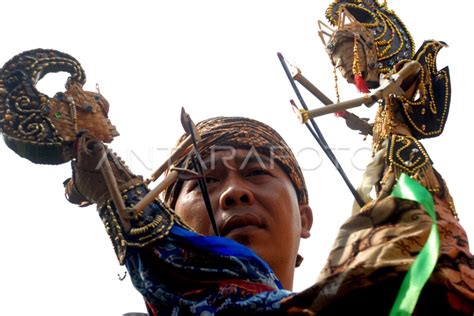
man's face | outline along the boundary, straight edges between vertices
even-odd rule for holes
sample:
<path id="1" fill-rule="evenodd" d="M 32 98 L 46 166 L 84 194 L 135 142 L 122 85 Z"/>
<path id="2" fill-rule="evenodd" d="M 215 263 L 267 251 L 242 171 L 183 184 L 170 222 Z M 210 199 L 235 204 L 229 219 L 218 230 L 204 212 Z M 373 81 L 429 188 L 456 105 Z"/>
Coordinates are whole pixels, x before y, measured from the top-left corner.
<path id="1" fill-rule="evenodd" d="M 234 240 L 249 247 L 272 267 L 278 276 L 278 267 L 282 265 L 289 265 L 293 269 L 301 237 L 309 238 L 309 230 L 312 221 L 311 214 L 307 214 L 309 208 L 304 205 L 303 219 L 300 213 L 300 207 L 295 190 L 288 176 L 278 164 L 267 157 L 253 150 L 237 149 L 229 149 L 215 152 L 205 159 L 206 167 L 205 173 L 212 207 L 220 235 Z M 176 213 L 189 225 L 198 232 L 205 235 L 214 235 L 197 181 L 191 179 L 183 185 L 175 207 Z"/>

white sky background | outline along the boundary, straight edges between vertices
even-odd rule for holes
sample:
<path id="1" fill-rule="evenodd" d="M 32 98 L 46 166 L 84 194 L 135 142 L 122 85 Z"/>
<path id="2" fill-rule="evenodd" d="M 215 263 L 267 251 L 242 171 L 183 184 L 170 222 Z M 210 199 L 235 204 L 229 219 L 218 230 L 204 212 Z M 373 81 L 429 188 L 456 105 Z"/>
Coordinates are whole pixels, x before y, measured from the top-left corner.
<path id="1" fill-rule="evenodd" d="M 79 60 L 87 73 L 86 89 L 94 91 L 96 82 L 111 105 L 110 118 L 121 134 L 111 145 L 135 172 L 147 176 L 162 162 L 182 131 L 179 120 L 180 107 L 184 106 L 195 122 L 212 116 L 227 115 L 248 116 L 268 123 L 280 132 L 294 150 L 304 168 L 314 215 L 313 236 L 302 244 L 303 266 L 297 270 L 295 291 L 303 290 L 314 282 L 324 262 L 338 228 L 350 214 L 352 198 L 340 177 L 306 130 L 293 116 L 288 100 L 295 97 L 276 55 L 278 51 L 301 68 L 306 76 L 331 98 L 335 99 L 332 67 L 317 34 L 317 19 L 324 19 L 324 12 L 330 1 L 315 0 L 283 1 L 88 1 L 49 1 L 6 1 L 2 2 L 0 65 L 22 51 L 37 48 L 53 48 L 70 54 Z M 94 207 L 81 209 L 67 202 L 63 195 L 62 181 L 70 176 L 70 165 L 40 166 L 18 157 L 1 142 L 0 147 L 0 210 L 2 227 L 0 231 L 0 315 L 118 315 L 133 311 L 146 311 L 141 296 L 132 286 L 129 277 L 120 282 L 117 275 L 126 269 L 118 265 L 113 249 Z M 451 110 L 445 131 L 440 137 L 423 142 L 438 170 L 448 183 L 464 227 L 474 243 L 474 216 L 471 209 L 470 186 L 474 175 L 471 168 L 472 119 L 474 114 L 471 98 L 473 65 L 470 35 L 471 1 L 450 5 L 441 0 L 391 1 L 388 5 L 397 12 L 409 29 L 418 48 L 425 39 L 445 40 L 450 46 L 439 53 L 438 67 L 450 66 L 452 84 Z M 360 182 L 362 169 L 369 158 L 370 138 L 366 141 L 355 132 L 346 128 L 343 120 L 330 115 L 317 120 L 355 186 Z M 352 87 L 340 80 L 342 100 L 357 96 Z M 305 93 L 307 104 L 313 108 L 322 105 L 313 97 Z M 353 111 L 362 116 L 373 117 L 373 110 L 363 108 Z M 63 84 L 42 89 L 52 96 Z"/>

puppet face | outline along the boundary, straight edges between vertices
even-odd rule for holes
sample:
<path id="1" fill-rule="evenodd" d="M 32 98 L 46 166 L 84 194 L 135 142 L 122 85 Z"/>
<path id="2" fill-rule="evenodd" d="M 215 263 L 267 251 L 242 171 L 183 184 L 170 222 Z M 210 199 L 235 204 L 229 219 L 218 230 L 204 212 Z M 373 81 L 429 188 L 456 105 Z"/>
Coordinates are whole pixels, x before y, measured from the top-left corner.
<path id="1" fill-rule="evenodd" d="M 377 54 L 373 39 L 368 30 L 359 24 L 346 25 L 342 28 L 335 31 L 328 43 L 326 47 L 330 58 L 333 64 L 341 73 L 344 78 L 350 83 L 354 83 L 354 68 L 355 66 L 354 59 L 357 58 L 357 66 L 361 73 L 362 77 L 366 82 L 369 88 L 375 88 L 379 85 L 377 63 Z M 354 48 L 357 43 L 357 49 Z"/>
<path id="2" fill-rule="evenodd" d="M 293 184 L 285 172 L 276 163 L 265 156 L 245 149 L 219 151 L 209 157 L 205 161 L 207 167 L 205 173 L 210 197 L 219 232 L 223 236 L 234 240 L 250 248 L 268 264 L 280 278 L 279 270 L 286 269 L 293 271 L 300 239 L 309 237 L 309 231 L 312 222 L 311 211 L 307 205 L 299 205 Z M 192 179 L 184 184 L 178 197 L 175 208 L 177 214 L 189 225 L 199 233 L 206 235 L 214 235 L 197 182 Z"/>

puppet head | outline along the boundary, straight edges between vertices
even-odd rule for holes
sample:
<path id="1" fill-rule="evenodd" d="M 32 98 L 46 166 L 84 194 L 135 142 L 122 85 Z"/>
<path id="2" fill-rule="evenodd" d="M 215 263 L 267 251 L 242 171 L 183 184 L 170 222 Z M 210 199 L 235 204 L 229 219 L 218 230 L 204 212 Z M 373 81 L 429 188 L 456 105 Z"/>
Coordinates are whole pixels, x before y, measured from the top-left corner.
<path id="1" fill-rule="evenodd" d="M 389 72 L 395 64 L 404 59 L 412 59 L 414 55 L 414 43 L 412 38 L 405 26 L 392 10 L 387 9 L 386 4 L 381 5 L 375 0 L 335 0 L 326 11 L 326 17 L 336 30 L 320 22 L 320 35 L 334 66 L 340 69 L 346 80 L 350 83 L 355 83 L 357 76 L 364 80 L 369 88 L 376 88 L 379 84 L 379 75 Z"/>
<path id="2" fill-rule="evenodd" d="M 106 142 L 111 142 L 118 134 L 114 127 L 107 118 L 109 104 L 100 93 L 84 91 L 82 87 L 85 82 L 85 73 L 78 61 L 69 55 L 58 51 L 47 49 L 36 49 L 21 53 L 10 60 L 0 69 L 0 130 L 3 134 L 6 144 L 19 155 L 35 163 L 46 164 L 60 164 L 68 161 L 75 157 L 74 143 L 79 134 L 86 132 L 96 139 Z M 58 93 L 52 98 L 37 90 L 36 83 L 47 74 L 52 72 L 67 72 L 71 75 L 66 82 L 66 91 Z"/>

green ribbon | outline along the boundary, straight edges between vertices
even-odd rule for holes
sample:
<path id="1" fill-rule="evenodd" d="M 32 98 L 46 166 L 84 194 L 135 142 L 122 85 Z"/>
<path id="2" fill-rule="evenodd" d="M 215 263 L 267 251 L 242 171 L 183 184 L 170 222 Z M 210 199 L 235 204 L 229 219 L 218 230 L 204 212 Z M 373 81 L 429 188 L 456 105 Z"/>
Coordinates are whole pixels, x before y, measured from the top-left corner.
<path id="1" fill-rule="evenodd" d="M 415 201 L 421 204 L 433 220 L 431 231 L 425 244 L 405 276 L 394 304 L 391 309 L 390 316 L 405 316 L 412 315 L 422 289 L 429 278 L 436 264 L 439 254 L 439 234 L 436 222 L 436 215 L 434 209 L 434 203 L 431 195 L 420 183 L 403 173 L 400 177 L 397 184 L 390 195 L 399 198 Z"/>

